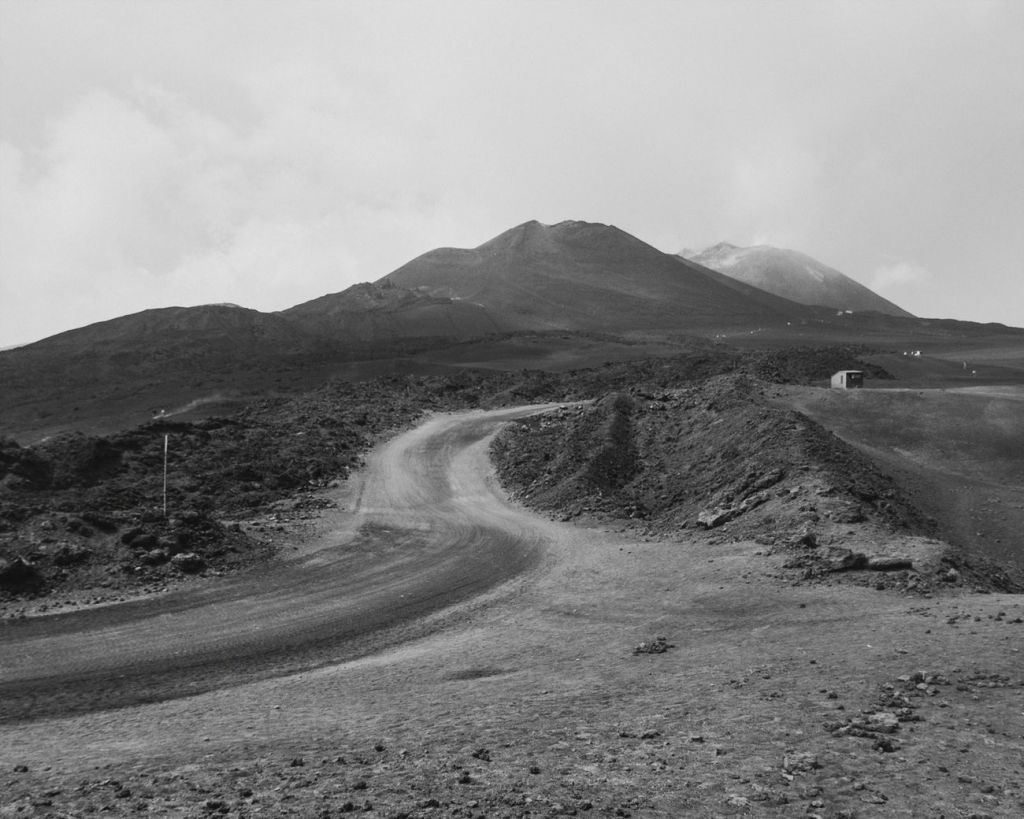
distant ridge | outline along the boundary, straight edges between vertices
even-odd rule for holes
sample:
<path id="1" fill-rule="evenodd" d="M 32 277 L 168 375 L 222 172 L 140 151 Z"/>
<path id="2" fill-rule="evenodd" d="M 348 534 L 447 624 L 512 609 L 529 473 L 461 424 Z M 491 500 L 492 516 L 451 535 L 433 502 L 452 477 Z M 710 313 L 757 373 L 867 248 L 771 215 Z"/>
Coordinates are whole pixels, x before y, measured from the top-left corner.
<path id="1" fill-rule="evenodd" d="M 454 298 L 432 296 L 397 286 L 387 279 L 377 283 L 360 283 L 340 292 L 323 296 L 282 311 L 280 315 L 299 322 L 313 330 L 334 338 L 370 343 L 407 338 L 445 337 L 455 339 L 473 338 L 510 329 L 502 320 L 483 306 Z"/>
<path id="2" fill-rule="evenodd" d="M 72 355 L 85 354 L 90 350 L 108 349 L 129 355 L 166 357 L 170 351 L 192 348 L 244 348 L 251 353 L 260 352 L 264 347 L 275 352 L 301 352 L 318 343 L 316 336 L 297 323 L 277 315 L 228 304 L 212 304 L 193 307 L 170 307 L 150 309 L 70 330 L 19 348 L 25 355 L 60 352 Z"/>
<path id="3" fill-rule="evenodd" d="M 737 280 L 798 303 L 831 307 L 838 310 L 867 311 L 908 318 L 913 315 L 842 273 L 800 252 L 763 245 L 751 247 L 740 247 L 723 242 L 699 252 L 685 250 L 679 256 L 705 266 Z"/>
<path id="4" fill-rule="evenodd" d="M 424 253 L 375 282 L 358 284 L 273 314 L 227 304 L 152 309 L 85 326 L 0 353 L 0 434 L 41 435 L 71 428 L 100 432 L 148 420 L 161 407 L 236 405 L 252 398 L 288 394 L 340 377 L 358 380 L 396 373 L 431 374 L 464 366 L 504 369 L 531 367 L 560 371 L 582 363 L 589 367 L 627 356 L 671 355 L 695 335 L 739 348 L 770 348 L 788 344 L 881 343 L 916 349 L 937 342 L 984 338 L 987 345 L 1018 344 L 1024 330 L 943 319 L 917 319 L 809 257 L 789 251 L 719 245 L 689 259 L 665 253 L 614 226 L 573 220 L 549 225 L 530 220 L 471 249 L 443 248 Z M 770 280 L 796 279 L 799 302 L 741 280 L 742 259 L 785 260 L 787 270 L 761 264 Z M 823 295 L 808 283 L 831 285 Z M 722 267 L 721 273 L 698 260 Z"/>

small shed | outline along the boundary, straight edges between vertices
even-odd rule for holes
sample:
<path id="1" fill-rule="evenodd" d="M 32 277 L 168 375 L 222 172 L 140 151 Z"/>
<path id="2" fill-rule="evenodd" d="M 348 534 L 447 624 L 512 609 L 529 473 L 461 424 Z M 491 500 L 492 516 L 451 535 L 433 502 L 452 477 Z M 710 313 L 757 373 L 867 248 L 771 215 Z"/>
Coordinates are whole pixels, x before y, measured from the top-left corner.
<path id="1" fill-rule="evenodd" d="M 847 389 L 862 388 L 864 379 L 863 371 L 855 370 L 843 370 L 835 373 L 831 378 L 831 387 L 838 389 Z"/>

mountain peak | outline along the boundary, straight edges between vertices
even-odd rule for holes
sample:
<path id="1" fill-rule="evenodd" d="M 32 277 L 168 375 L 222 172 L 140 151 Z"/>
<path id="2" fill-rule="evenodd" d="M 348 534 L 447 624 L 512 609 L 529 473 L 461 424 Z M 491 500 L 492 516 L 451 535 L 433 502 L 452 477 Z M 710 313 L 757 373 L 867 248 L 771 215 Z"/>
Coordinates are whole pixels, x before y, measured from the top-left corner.
<path id="1" fill-rule="evenodd" d="M 798 303 L 852 311 L 870 311 L 909 318 L 911 314 L 842 273 L 800 252 L 766 245 L 739 247 L 726 242 L 722 242 L 685 258 L 737 280 Z"/>
<path id="2" fill-rule="evenodd" d="M 529 330 L 563 329 L 592 330 L 671 328 L 789 319 L 800 310 L 790 303 L 751 288 L 744 288 L 698 265 L 681 267 L 679 260 L 613 225 L 575 220 L 546 225 L 534 220 L 525 222 L 472 249 L 446 248 L 428 252 L 389 274 L 385 279 L 422 294 L 481 305 L 513 326 Z"/>
<path id="3" fill-rule="evenodd" d="M 560 242 L 589 239 L 606 232 L 623 233 L 613 226 L 576 220 L 566 220 L 550 225 L 535 220 L 531 220 L 505 231 L 475 249 L 481 252 L 489 252 L 507 250 L 518 252 L 530 251 L 549 252 Z"/>

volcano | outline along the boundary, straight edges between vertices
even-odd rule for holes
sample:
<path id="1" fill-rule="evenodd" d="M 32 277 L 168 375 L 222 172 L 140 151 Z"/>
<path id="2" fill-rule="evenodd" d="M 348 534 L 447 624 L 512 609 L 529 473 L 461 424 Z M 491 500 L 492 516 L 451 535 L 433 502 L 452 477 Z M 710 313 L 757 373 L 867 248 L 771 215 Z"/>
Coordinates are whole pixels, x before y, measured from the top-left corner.
<path id="1" fill-rule="evenodd" d="M 651 329 L 701 332 L 716 327 L 788 321 L 808 314 L 807 307 L 726 278 L 702 266 L 665 253 L 614 226 L 575 221 L 546 225 L 530 220 L 473 249 L 443 248 L 425 253 L 384 277 L 378 284 L 388 283 L 429 297 L 468 302 L 501 319 L 507 328 L 521 330 L 629 331 Z"/>
<path id="2" fill-rule="evenodd" d="M 733 279 L 801 304 L 824 306 L 839 310 L 858 312 L 874 312 L 897 317 L 914 317 L 909 313 L 848 276 L 800 252 L 763 245 L 751 247 L 740 247 L 723 242 L 697 253 L 683 252 L 682 257 L 728 276 Z"/>

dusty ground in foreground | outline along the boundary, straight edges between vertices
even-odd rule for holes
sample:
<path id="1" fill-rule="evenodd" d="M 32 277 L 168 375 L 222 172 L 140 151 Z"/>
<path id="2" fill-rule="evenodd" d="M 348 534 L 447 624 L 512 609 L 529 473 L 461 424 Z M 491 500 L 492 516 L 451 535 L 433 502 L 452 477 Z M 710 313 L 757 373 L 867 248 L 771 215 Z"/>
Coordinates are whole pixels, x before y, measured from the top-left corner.
<path id="1" fill-rule="evenodd" d="M 555 541 L 544 566 L 440 617 L 435 635 L 357 662 L 161 704 L 0 728 L 0 816 L 342 816 L 437 817 L 770 815 L 791 816 L 1019 816 L 1024 803 L 1024 597 L 968 594 L 924 599 L 859 587 L 794 586 L 769 576 L 778 567 L 752 543 L 633 542 L 630 535 L 551 523 Z M 891 733 L 849 731 L 849 723 L 910 706 Z M 663 653 L 634 655 L 635 646 L 661 636 L 673 646 Z"/>

